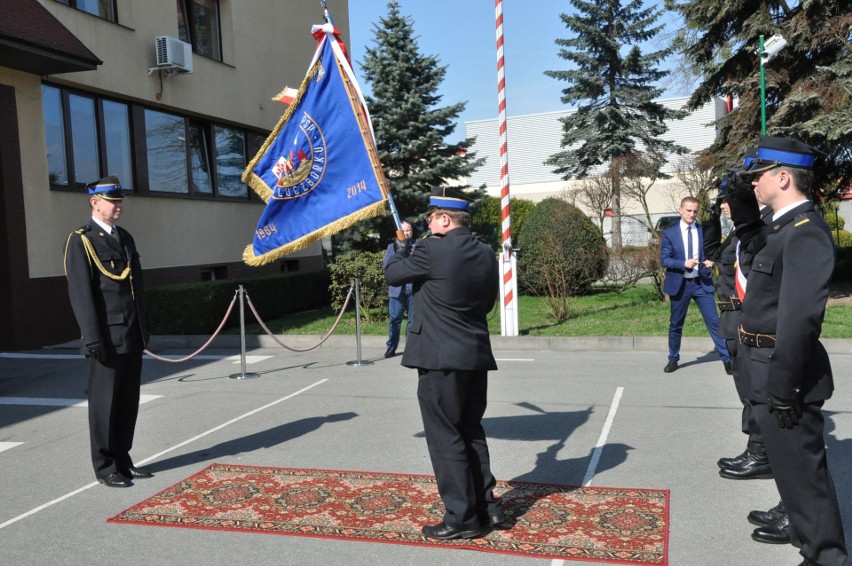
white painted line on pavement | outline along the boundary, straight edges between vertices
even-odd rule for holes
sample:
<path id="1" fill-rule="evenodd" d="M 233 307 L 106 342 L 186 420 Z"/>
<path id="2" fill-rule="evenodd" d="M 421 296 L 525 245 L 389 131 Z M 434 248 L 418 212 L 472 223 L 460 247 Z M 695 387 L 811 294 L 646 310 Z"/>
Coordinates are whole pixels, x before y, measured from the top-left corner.
<path id="1" fill-rule="evenodd" d="M 83 408 L 88 407 L 88 403 L 86 399 L 52 398 L 9 397 L 0 397 L 0 405 L 40 406 L 71 407 Z M 141 394 L 139 404 L 141 405 L 164 396 L 160 395 L 155 395 Z"/>
<path id="2" fill-rule="evenodd" d="M 596 472 L 597 465 L 598 465 L 603 448 L 606 443 L 607 438 L 616 414 L 619 403 L 623 393 L 623 387 L 618 387 L 616 391 L 602 431 L 596 445 L 582 484 L 584 487 L 589 486 Z"/>
<path id="3" fill-rule="evenodd" d="M 0 452 L 10 449 L 23 444 L 23 442 L 0 442 Z"/>
<path id="4" fill-rule="evenodd" d="M 82 359 L 85 357 L 81 354 L 44 354 L 22 353 L 0 353 L 0 358 L 11 359 L 26 359 L 63 360 Z M 192 358 L 199 360 L 230 360 L 235 364 L 240 363 L 240 355 L 199 355 Z M 260 362 L 273 357 L 266 355 L 246 355 L 246 363 L 249 364 Z M 186 356 L 182 355 L 164 355 L 160 357 L 171 359 L 179 359 Z M 148 359 L 154 359 L 144 354 L 143 358 Z"/>
<path id="5" fill-rule="evenodd" d="M 169 448 L 139 462 L 137 464 L 141 465 L 151 461 L 161 456 L 222 429 L 241 420 L 296 396 L 313 388 L 327 381 L 327 379 L 323 379 L 317 382 L 291 394 L 237 417 L 229 421 Z M 93 482 L 80 488 L 6 521 L 0 524 L 0 530 L 17 522 L 65 500 L 93 487 L 98 485 L 98 482 Z"/>
<path id="6" fill-rule="evenodd" d="M 596 445 L 582 484 L 584 487 L 589 486 L 595 474 L 597 466 L 599 462 L 602 450 L 605 444 L 615 416 L 623 391 L 624 387 L 618 387 L 616 391 L 606 420 L 602 431 Z M 553 559 L 550 566 L 564 566 L 565 562 L 561 559 Z"/>

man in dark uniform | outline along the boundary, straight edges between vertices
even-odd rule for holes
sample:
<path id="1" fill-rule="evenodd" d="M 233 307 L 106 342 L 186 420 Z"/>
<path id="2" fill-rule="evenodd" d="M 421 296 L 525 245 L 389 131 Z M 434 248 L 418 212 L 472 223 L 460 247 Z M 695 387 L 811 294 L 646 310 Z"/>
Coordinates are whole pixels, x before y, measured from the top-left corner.
<path id="1" fill-rule="evenodd" d="M 123 213 L 125 195 L 116 176 L 101 179 L 87 186 L 92 217 L 90 222 L 74 232 L 67 239 L 64 258 L 70 302 L 81 333 L 81 347 L 89 362 L 88 397 L 91 454 L 95 475 L 100 482 L 110 487 L 130 487 L 133 479 L 152 477 L 151 472 L 134 466 L 129 454 L 132 444 L 137 417 L 140 393 L 142 354 L 148 339 L 141 266 L 134 241 L 129 232 L 115 225 Z"/>
<path id="2" fill-rule="evenodd" d="M 423 526 L 424 536 L 443 540 L 478 537 L 489 527 L 500 525 L 504 519 L 500 501 L 492 494 L 496 481 L 491 472 L 488 448 L 481 420 L 486 408 L 487 371 L 498 369 L 492 353 L 486 317 L 496 302 L 499 287 L 498 266 L 493 250 L 473 237 L 470 230 L 469 197 L 453 189 L 435 188 L 431 193 L 427 220 L 433 237 L 420 240 L 410 253 L 404 241 L 384 270 L 389 285 L 413 283 L 416 307 L 401 364 L 418 370 L 418 396 L 427 444 L 440 495 L 446 511 L 440 524 Z"/>
<path id="3" fill-rule="evenodd" d="M 763 435 L 776 484 L 789 519 L 789 538 L 805 559 L 801 564 L 838 565 L 846 562 L 847 554 L 839 507 L 825 452 L 823 405 L 833 392 L 833 379 L 828 355 L 819 340 L 835 259 L 835 251 L 829 228 L 817 212 L 809 196 L 812 187 L 815 152 L 810 146 L 793 139 L 761 136 L 757 157 L 750 167 L 757 200 L 774 211 L 757 237 L 746 242 L 753 253 L 742 310 L 737 361 L 750 383 L 749 399 Z M 772 542 L 777 529 L 772 525 L 756 529 L 752 537 L 761 542 Z"/>
<path id="4" fill-rule="evenodd" d="M 746 154 L 741 170 L 728 172 L 721 180 L 718 199 L 711 209 L 711 218 L 702 225 L 705 237 L 705 256 L 718 266 L 717 291 L 717 305 L 720 311 L 720 320 L 718 328 L 719 337 L 725 339 L 727 348 L 732 358 L 736 358 L 737 350 L 738 328 L 740 323 L 741 299 L 737 289 L 736 277 L 745 278 L 745 269 L 737 270 L 737 259 L 739 248 L 739 240 L 736 225 L 723 242 L 720 218 L 722 212 L 726 218 L 731 219 L 731 208 L 727 196 L 737 188 L 754 198 L 749 176 L 744 175 L 756 155 L 756 149 L 749 149 Z M 748 435 L 747 448 L 740 454 L 732 458 L 721 458 L 717 463 L 721 477 L 731 479 L 748 479 L 771 478 L 771 471 L 762 436 L 748 401 L 748 381 L 738 369 L 736 364 L 732 364 L 732 373 L 736 389 L 743 405 L 741 424 L 743 433 Z"/>

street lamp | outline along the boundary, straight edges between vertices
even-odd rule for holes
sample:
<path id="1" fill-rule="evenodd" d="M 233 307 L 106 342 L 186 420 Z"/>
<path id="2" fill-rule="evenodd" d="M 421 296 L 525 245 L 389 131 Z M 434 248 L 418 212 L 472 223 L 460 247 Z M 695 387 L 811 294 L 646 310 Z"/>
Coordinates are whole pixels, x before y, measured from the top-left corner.
<path id="1" fill-rule="evenodd" d="M 768 62 L 772 59 L 786 46 L 787 42 L 780 34 L 775 34 L 764 43 L 764 36 L 760 35 L 759 42 L 760 74 L 761 119 L 761 131 L 762 135 L 766 135 L 766 108 L 765 77 L 764 64 Z"/>

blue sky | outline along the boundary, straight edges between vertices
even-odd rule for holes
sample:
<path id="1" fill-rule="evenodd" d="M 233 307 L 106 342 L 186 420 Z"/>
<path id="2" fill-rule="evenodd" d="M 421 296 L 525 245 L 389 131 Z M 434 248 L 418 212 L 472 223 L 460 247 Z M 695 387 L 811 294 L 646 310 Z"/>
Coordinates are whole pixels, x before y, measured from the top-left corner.
<path id="1" fill-rule="evenodd" d="M 495 13 L 494 0 L 399 0 L 400 12 L 411 19 L 421 54 L 436 56 L 448 70 L 438 93 L 443 95 L 442 106 L 467 101 L 467 108 L 460 116 L 456 132 L 447 139 L 456 142 L 464 137 L 464 122 L 496 118 L 498 102 Z M 564 83 L 543 75 L 545 70 L 559 70 L 567 68 L 567 61 L 558 57 L 555 39 L 568 37 L 568 32 L 559 15 L 572 9 L 568 0 L 503 0 L 507 112 L 509 116 L 562 110 L 566 107 L 559 101 Z M 383 0 L 349 0 L 350 34 L 350 50 L 355 70 L 362 88 L 369 91 L 369 85 L 363 79 L 360 66 L 365 54 L 365 48 L 374 46 L 374 27 L 387 13 L 387 2 Z M 680 89 L 663 85 L 668 88 L 667 97 L 689 94 Z"/>

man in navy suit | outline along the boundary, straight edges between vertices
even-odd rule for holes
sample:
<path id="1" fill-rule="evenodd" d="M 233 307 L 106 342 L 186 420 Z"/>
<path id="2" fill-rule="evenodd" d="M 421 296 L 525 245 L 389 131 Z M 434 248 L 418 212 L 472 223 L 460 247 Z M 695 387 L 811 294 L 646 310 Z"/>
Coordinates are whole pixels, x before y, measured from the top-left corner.
<path id="1" fill-rule="evenodd" d="M 476 538 L 504 521 L 501 503 L 493 492 L 496 481 L 491 471 L 488 447 L 481 421 L 486 408 L 488 371 L 497 369 L 490 342 L 486 315 L 494 306 L 499 294 L 498 264 L 492 249 L 472 236 L 470 229 L 469 198 L 459 190 L 438 187 L 432 190 L 427 216 L 432 237 L 420 240 L 412 251 L 402 240 L 396 254 L 385 267 L 385 279 L 390 286 L 413 283 L 416 306 L 401 365 L 418 369 L 418 397 L 427 445 L 439 492 L 445 507 L 444 519 L 439 523 L 422 527 L 424 536 L 441 540 Z"/>
<path id="2" fill-rule="evenodd" d="M 666 272 L 663 291 L 670 296 L 671 312 L 670 317 L 668 362 L 664 369 L 667 374 L 677 370 L 683 327 L 690 301 L 695 300 L 727 373 L 731 373 L 730 356 L 725 343 L 717 334 L 719 318 L 714 297 L 714 288 L 710 270 L 713 266 L 713 262 L 704 258 L 704 243 L 701 228 L 695 221 L 699 204 L 695 197 L 685 197 L 680 204 L 679 211 L 681 221 L 663 232 L 661 242 L 661 262 Z"/>
<path id="3" fill-rule="evenodd" d="M 389 358 L 395 356 L 399 341 L 403 317 L 407 314 L 406 331 L 411 324 L 414 300 L 413 295 L 413 288 L 411 282 L 403 285 L 388 285 L 389 307 L 389 316 L 387 348 L 384 357 Z M 405 245 L 413 246 L 413 229 L 411 223 L 403 220 L 400 225 L 406 240 Z M 394 242 L 387 247 L 383 261 L 383 269 L 395 255 L 397 246 Z"/>

